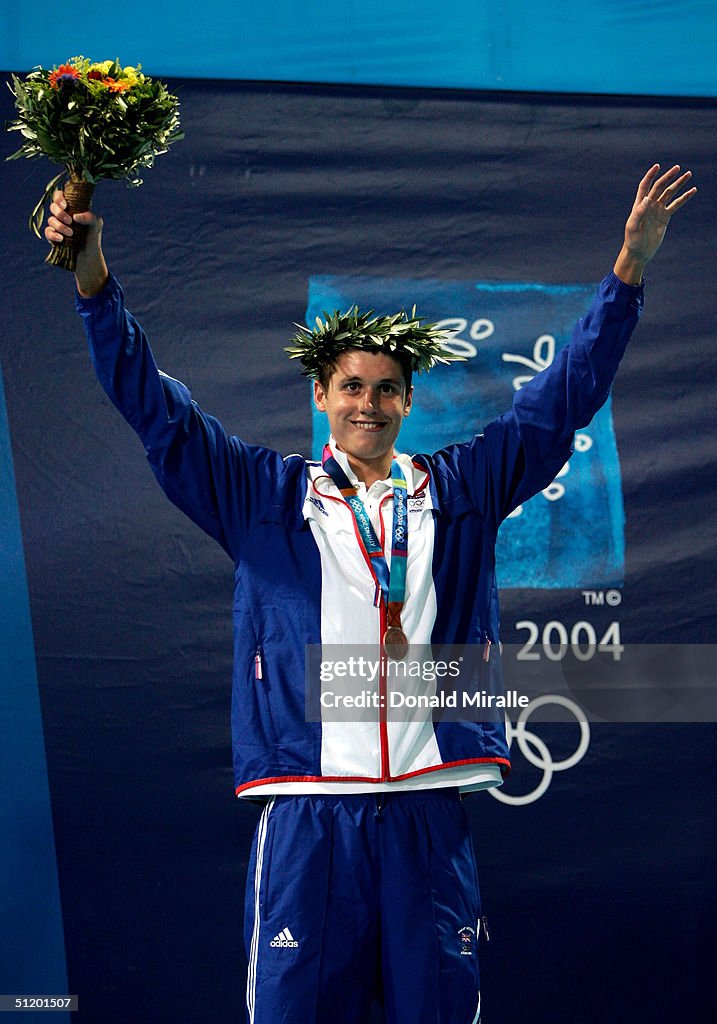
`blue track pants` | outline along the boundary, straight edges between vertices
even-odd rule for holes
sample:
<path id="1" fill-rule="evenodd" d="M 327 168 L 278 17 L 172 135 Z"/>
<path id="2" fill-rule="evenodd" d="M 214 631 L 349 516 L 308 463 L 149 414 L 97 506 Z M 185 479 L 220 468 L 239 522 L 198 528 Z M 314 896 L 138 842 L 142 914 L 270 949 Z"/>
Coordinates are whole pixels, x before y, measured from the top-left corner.
<path id="1" fill-rule="evenodd" d="M 467 818 L 456 789 L 387 794 L 273 797 L 265 807 L 255 837 L 248 875 L 245 934 L 249 964 L 247 996 L 248 1024 L 366 1024 L 374 995 L 383 1003 L 386 1024 L 477 1024 L 479 1017 L 479 979 L 477 951 L 480 914 L 478 883 Z"/>

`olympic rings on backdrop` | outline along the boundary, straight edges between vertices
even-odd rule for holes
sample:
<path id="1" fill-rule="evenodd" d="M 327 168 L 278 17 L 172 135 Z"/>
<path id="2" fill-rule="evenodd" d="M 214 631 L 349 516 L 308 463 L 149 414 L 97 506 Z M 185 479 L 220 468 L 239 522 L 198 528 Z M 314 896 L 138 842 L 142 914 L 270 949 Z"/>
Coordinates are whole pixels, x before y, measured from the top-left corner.
<path id="1" fill-rule="evenodd" d="M 515 796 L 503 793 L 498 787 L 489 789 L 492 796 L 501 802 L 515 806 L 524 805 L 537 801 L 547 790 L 552 780 L 554 772 L 567 770 L 575 766 L 583 757 L 588 750 L 590 739 L 590 730 L 586 715 L 576 703 L 565 697 L 558 695 L 546 695 L 534 699 L 522 710 L 515 726 L 506 714 L 506 732 L 509 749 L 515 739 L 524 758 L 535 767 L 543 770 L 543 776 L 536 788 L 527 794 Z M 566 708 L 575 717 L 580 729 L 580 740 L 574 753 L 568 757 L 555 762 L 547 745 L 540 737 L 525 727 L 532 713 L 540 707 L 552 704 Z"/>

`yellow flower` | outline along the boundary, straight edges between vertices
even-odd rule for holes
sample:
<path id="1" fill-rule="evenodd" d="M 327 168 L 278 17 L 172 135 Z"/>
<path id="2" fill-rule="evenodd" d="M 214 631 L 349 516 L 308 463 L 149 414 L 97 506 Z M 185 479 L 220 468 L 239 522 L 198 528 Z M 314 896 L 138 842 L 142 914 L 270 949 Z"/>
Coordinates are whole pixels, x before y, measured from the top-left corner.
<path id="1" fill-rule="evenodd" d="M 113 63 L 111 59 L 106 61 L 97 63 L 93 63 L 88 70 L 91 71 L 97 71 L 101 72 L 106 75 Z"/>
<path id="2" fill-rule="evenodd" d="M 135 68 L 131 66 L 127 66 L 122 71 L 122 79 L 128 82 L 128 88 L 136 85 L 139 80 L 139 77 Z"/>

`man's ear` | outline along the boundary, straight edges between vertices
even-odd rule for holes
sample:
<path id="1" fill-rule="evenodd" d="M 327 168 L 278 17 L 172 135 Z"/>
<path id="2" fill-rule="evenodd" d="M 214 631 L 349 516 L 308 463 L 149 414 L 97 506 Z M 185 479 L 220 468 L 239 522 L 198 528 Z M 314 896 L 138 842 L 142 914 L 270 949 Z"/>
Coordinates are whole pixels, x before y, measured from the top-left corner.
<path id="1" fill-rule="evenodd" d="M 413 393 L 413 385 L 409 389 L 409 390 L 405 400 L 403 413 L 404 417 L 408 416 L 410 412 L 412 407 Z"/>
<path id="2" fill-rule="evenodd" d="M 314 388 L 314 401 L 316 406 L 319 411 L 324 412 L 326 411 L 325 400 L 325 391 L 322 383 L 318 380 L 314 380 L 313 384 Z"/>

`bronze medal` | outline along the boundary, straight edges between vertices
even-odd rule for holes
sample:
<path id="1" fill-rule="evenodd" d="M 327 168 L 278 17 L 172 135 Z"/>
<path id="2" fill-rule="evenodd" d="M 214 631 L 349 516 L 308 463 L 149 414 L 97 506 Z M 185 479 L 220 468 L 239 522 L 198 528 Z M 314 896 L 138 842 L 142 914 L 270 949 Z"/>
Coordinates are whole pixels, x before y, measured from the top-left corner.
<path id="1" fill-rule="evenodd" d="M 404 659 L 408 653 L 409 649 L 409 642 L 405 634 L 401 628 L 397 626 L 389 626 L 384 634 L 383 641 L 383 645 L 386 655 L 393 660 L 400 661 Z"/>

